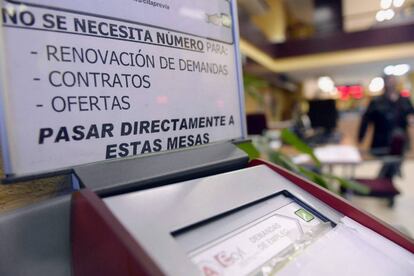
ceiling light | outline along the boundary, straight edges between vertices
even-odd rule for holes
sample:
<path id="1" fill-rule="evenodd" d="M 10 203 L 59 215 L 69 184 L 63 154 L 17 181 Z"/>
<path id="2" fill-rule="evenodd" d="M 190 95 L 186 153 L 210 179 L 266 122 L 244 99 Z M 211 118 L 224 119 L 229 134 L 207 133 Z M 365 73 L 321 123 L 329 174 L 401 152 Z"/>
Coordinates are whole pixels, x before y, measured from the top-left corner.
<path id="1" fill-rule="evenodd" d="M 379 22 L 381 22 L 385 20 L 391 20 L 395 15 L 395 13 L 393 9 L 388 9 L 386 10 L 381 10 L 376 13 L 376 20 Z"/>
<path id="2" fill-rule="evenodd" d="M 372 92 L 380 92 L 384 87 L 384 81 L 381 77 L 377 77 L 373 79 L 372 79 L 369 85 L 369 90 Z"/>
<path id="3" fill-rule="evenodd" d="M 381 10 L 382 11 L 378 11 L 376 14 L 376 21 L 381 22 L 385 20 L 385 17 L 383 11 Z"/>
<path id="4" fill-rule="evenodd" d="M 391 6 L 393 2 L 392 0 L 381 0 L 380 4 L 381 8 L 385 10 L 385 9 L 389 9 Z"/>
<path id="5" fill-rule="evenodd" d="M 388 65 L 390 66 L 386 66 L 384 69 L 384 73 L 387 75 L 393 75 L 394 73 L 394 66 L 392 65 Z"/>
<path id="6" fill-rule="evenodd" d="M 398 64 L 400 65 L 395 65 L 394 68 L 394 75 L 397 76 L 401 76 L 409 72 L 410 68 L 411 67 L 407 64 Z"/>
<path id="7" fill-rule="evenodd" d="M 410 70 L 410 66 L 407 64 L 399 64 L 397 65 L 390 65 L 385 67 L 384 69 L 384 73 L 387 75 L 401 76 L 409 72 Z"/>
<path id="8" fill-rule="evenodd" d="M 318 87 L 324 92 L 330 92 L 334 91 L 335 87 L 335 85 L 333 81 L 330 77 L 326 76 L 325 76 L 318 78 Z"/>
<path id="9" fill-rule="evenodd" d="M 384 11 L 385 19 L 387 20 L 391 20 L 395 15 L 395 13 L 393 9 L 389 9 Z"/>
<path id="10" fill-rule="evenodd" d="M 406 0 L 394 0 L 393 3 L 394 7 L 398 8 L 403 6 L 403 5 L 405 1 Z"/>

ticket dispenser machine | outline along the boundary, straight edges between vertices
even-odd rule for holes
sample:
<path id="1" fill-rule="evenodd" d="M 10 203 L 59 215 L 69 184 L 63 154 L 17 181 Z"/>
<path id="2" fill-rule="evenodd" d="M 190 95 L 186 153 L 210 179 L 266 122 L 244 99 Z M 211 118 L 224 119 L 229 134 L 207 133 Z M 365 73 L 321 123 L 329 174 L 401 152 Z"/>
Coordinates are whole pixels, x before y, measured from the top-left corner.
<path id="1" fill-rule="evenodd" d="M 414 270 L 414 242 L 397 231 L 318 186 L 275 165 L 259 160 L 252 160 L 234 144 L 246 137 L 238 40 L 236 0 L 128 1 L 67 1 L 35 0 L 17 1 L 3 0 L 1 33 L 1 133 L 6 182 L 63 174 L 71 175 L 75 192 L 70 195 L 47 201 L 0 217 L 0 275 L 333 275 L 411 275 Z"/>
<path id="2" fill-rule="evenodd" d="M 254 161 L 244 168 L 154 188 L 99 198 L 84 192 L 74 201 L 85 207 L 104 233 L 110 233 L 105 239 L 124 241 L 124 248 L 118 248 L 112 252 L 104 244 L 103 237 L 99 236 L 86 225 L 74 224 L 72 232 L 78 240 L 73 240 L 74 268 L 82 276 L 97 270 L 106 275 L 121 271 L 127 274 L 135 257 L 136 272 L 141 269 L 149 274 L 184 275 L 356 275 L 364 274 L 383 275 L 411 275 L 414 267 L 413 243 L 376 219 L 353 207 L 338 197 L 284 170 L 261 161 Z M 103 259 L 97 260 L 94 251 L 88 249 L 99 243 L 106 254 L 99 253 Z M 75 218 L 74 223 L 87 219 Z M 123 257 L 119 258 L 120 251 Z"/>

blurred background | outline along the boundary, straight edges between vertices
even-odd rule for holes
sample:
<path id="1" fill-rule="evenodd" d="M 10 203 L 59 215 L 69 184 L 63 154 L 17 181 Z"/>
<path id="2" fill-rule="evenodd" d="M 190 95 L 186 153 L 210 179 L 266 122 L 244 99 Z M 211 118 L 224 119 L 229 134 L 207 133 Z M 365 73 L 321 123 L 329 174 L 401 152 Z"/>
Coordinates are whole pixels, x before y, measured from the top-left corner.
<path id="1" fill-rule="evenodd" d="M 348 184 L 328 188 L 409 235 L 414 234 L 414 220 L 411 213 L 414 209 L 414 119 L 412 104 L 414 81 L 414 0 L 238 0 L 240 33 L 241 38 L 240 45 L 243 61 L 246 110 L 249 136 L 260 151 L 261 156 L 295 170 L 297 164 L 307 169 L 306 173 L 332 174 L 354 181 L 368 188 L 364 191 L 355 189 Z M 310 148 L 320 164 L 315 165 L 314 160 L 304 153 Z M 285 136 L 284 130 L 288 130 L 298 144 Z"/>

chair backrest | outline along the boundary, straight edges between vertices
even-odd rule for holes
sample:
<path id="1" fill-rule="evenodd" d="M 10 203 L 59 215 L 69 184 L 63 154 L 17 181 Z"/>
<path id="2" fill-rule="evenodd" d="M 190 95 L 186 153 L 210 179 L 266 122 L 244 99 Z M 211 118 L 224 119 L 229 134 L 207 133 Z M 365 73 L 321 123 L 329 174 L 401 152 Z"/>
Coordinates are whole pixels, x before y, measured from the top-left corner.
<path id="1" fill-rule="evenodd" d="M 70 225 L 71 196 L 67 195 L 36 204 L 0 216 L 0 275 L 5 276 L 44 275 L 71 275 Z"/>

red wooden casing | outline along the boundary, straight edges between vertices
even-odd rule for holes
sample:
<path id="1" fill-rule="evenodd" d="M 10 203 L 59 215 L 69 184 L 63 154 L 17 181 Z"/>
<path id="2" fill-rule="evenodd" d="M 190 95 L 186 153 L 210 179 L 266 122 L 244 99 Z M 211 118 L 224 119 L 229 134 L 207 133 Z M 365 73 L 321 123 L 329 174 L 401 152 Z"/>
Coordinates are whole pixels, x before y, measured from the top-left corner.
<path id="1" fill-rule="evenodd" d="M 143 249 L 125 229 L 96 194 L 86 188 L 78 192 L 74 193 L 72 199 L 71 226 L 72 264 L 74 276 L 94 276 L 92 275 L 108 276 L 163 275 L 159 268 Z"/>

